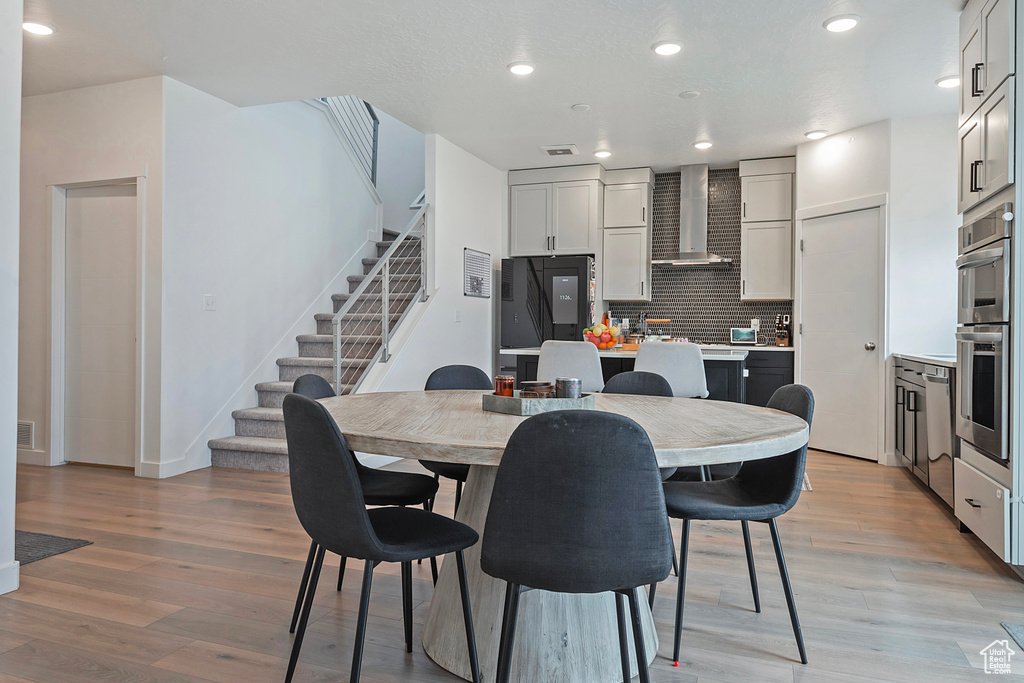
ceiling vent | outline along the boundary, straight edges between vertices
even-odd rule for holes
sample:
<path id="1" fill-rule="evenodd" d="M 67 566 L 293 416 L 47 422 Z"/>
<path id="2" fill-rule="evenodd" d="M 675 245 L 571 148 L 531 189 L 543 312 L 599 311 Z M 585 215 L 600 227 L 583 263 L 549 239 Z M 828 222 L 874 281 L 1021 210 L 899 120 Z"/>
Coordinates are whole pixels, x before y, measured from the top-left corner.
<path id="1" fill-rule="evenodd" d="M 579 153 L 577 147 L 573 144 L 565 144 L 561 145 L 555 145 L 541 146 L 541 149 L 550 156 L 563 156 L 576 155 Z"/>
<path id="2" fill-rule="evenodd" d="M 17 447 L 30 450 L 34 450 L 34 423 L 25 421 L 17 421 Z"/>

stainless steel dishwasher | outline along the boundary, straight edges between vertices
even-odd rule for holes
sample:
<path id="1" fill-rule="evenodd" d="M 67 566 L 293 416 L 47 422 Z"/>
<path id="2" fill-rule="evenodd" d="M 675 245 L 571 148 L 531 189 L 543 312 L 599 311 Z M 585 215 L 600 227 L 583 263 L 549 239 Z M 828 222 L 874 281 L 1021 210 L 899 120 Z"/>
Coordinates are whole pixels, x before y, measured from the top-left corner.
<path id="1" fill-rule="evenodd" d="M 948 504 L 953 506 L 953 462 L 955 445 L 952 400 L 954 389 L 954 372 L 948 368 L 932 365 L 925 365 L 923 376 L 926 396 L 925 404 L 927 432 L 927 482 L 930 488 Z"/>

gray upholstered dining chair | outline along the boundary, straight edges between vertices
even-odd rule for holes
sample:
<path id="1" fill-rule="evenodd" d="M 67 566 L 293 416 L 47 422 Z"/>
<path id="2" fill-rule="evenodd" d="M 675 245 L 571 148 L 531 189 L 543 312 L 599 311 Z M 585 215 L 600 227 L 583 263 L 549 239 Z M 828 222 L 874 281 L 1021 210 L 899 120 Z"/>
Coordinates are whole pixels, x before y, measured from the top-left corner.
<path id="1" fill-rule="evenodd" d="M 423 505 L 425 510 L 439 488 L 436 480 L 421 474 L 372 469 L 362 465 L 353 454 L 352 459 L 359 477 L 364 499 L 368 505 L 376 506 L 397 505 Z M 293 392 L 312 400 L 316 400 L 335 396 L 335 392 L 327 380 L 315 374 L 308 374 L 299 377 L 293 384 Z M 315 539 L 310 546 L 303 572 L 290 626 L 290 632 L 294 634 L 300 614 L 303 599 L 307 592 L 310 575 L 318 548 Z M 346 556 L 341 556 L 336 590 L 341 591 L 346 568 Z M 431 569 L 435 584 L 437 575 L 436 559 L 431 557 Z"/>
<path id="2" fill-rule="evenodd" d="M 727 479 L 702 482 L 667 481 L 664 485 L 668 516 L 683 520 L 677 587 L 673 660 L 678 663 L 680 647 L 686 575 L 689 528 L 692 520 L 732 520 L 767 523 L 770 530 L 794 633 L 802 663 L 808 663 L 795 603 L 775 519 L 795 506 L 801 492 L 806 462 L 807 445 L 795 451 L 772 458 L 744 462 L 736 475 Z M 779 388 L 769 401 L 767 407 L 793 414 L 803 419 L 810 425 L 813 417 L 814 401 L 812 392 L 805 386 L 793 384 Z M 756 608 L 760 612 L 753 562 L 750 552 L 749 536 L 745 534 L 748 562 Z"/>
<path id="3" fill-rule="evenodd" d="M 628 601 L 641 682 L 648 682 L 647 660 L 638 613 L 637 587 L 667 578 L 672 558 L 671 534 L 664 508 L 660 508 L 663 497 L 655 453 L 645 430 L 626 416 L 596 411 L 556 411 L 531 417 L 520 424 L 508 441 L 496 474 L 482 542 L 481 567 L 485 573 L 508 582 L 498 657 L 497 682 L 509 681 L 520 594 L 530 589 L 572 594 L 614 592 L 623 680 L 631 680 L 626 632 L 624 601 Z"/>
<path id="4" fill-rule="evenodd" d="M 474 366 L 464 365 L 448 365 L 434 370 L 428 377 L 425 384 L 425 391 L 444 390 L 493 390 L 492 381 L 484 371 Z M 461 500 L 463 486 L 468 476 L 470 465 L 424 460 L 419 460 L 420 464 L 435 475 L 435 479 L 442 477 L 452 479 L 456 482 L 455 513 L 457 513 Z M 433 498 L 430 502 L 430 509 L 433 509 Z"/>
<path id="5" fill-rule="evenodd" d="M 634 370 L 659 374 L 667 380 L 675 397 L 698 398 L 707 398 L 709 394 L 706 379 L 703 357 L 700 347 L 695 344 L 683 342 L 645 342 L 638 346 Z"/>
<path id="6" fill-rule="evenodd" d="M 538 362 L 537 379 L 553 381 L 559 377 L 571 377 L 580 379 L 582 392 L 600 392 L 604 386 L 604 381 L 600 358 L 596 346 L 589 342 L 580 342 L 548 340 L 542 344 Z"/>
<path id="7" fill-rule="evenodd" d="M 361 597 L 358 613 L 350 681 L 357 682 L 360 675 L 373 571 L 382 562 L 401 563 L 404 626 L 407 652 L 412 653 L 412 561 L 454 552 L 459 581 L 472 679 L 476 683 L 480 678 L 463 551 L 477 542 L 480 536 L 471 527 L 428 511 L 405 507 L 381 507 L 368 510 L 354 456 L 335 422 L 324 406 L 310 399 L 294 393 L 286 396 L 283 405 L 288 450 L 291 495 L 297 517 L 317 548 L 300 619 L 291 651 L 285 682 L 290 683 L 294 674 L 326 551 L 364 560 Z"/>

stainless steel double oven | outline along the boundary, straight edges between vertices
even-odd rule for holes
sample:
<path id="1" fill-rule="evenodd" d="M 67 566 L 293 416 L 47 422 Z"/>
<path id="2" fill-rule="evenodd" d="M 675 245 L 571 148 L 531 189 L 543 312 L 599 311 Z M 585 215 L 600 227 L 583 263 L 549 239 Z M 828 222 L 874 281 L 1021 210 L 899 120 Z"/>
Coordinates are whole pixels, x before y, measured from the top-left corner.
<path id="1" fill-rule="evenodd" d="M 1009 359 L 1012 292 L 1012 242 L 1013 204 L 1005 203 L 959 230 L 958 300 L 957 363 L 959 375 L 956 403 L 956 434 L 988 457 L 1000 463 L 1007 463 L 1010 389 L 1010 368 Z"/>

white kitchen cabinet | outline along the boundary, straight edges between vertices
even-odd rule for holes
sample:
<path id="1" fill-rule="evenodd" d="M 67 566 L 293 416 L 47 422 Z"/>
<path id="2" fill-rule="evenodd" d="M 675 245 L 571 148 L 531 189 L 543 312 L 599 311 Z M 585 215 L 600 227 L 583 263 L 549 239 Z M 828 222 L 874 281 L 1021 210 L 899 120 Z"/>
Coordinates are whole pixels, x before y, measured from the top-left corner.
<path id="1" fill-rule="evenodd" d="M 596 253 L 595 240 L 601 225 L 600 184 L 596 179 L 572 182 L 544 183 L 512 186 L 510 194 L 510 256 L 572 255 Z"/>
<path id="2" fill-rule="evenodd" d="M 604 228 L 612 228 L 647 226 L 651 208 L 653 190 L 651 185 L 644 183 L 631 183 L 627 184 L 606 185 L 604 189 Z"/>
<path id="3" fill-rule="evenodd" d="M 611 228 L 603 230 L 603 298 L 607 301 L 651 301 L 651 245 L 648 227 L 630 227 L 628 228 Z"/>
<path id="4" fill-rule="evenodd" d="M 594 254 L 598 245 L 593 242 L 600 229 L 600 183 L 594 179 L 585 181 L 557 183 L 553 183 L 553 220 L 551 233 L 552 239 L 551 254 L 562 255 Z"/>
<path id="5" fill-rule="evenodd" d="M 960 90 L 959 125 L 963 126 L 985 101 L 994 94 L 1007 78 L 1015 73 L 1015 0 L 971 0 L 961 15 L 960 28 Z"/>
<path id="6" fill-rule="evenodd" d="M 959 130 L 959 151 L 958 212 L 962 213 L 983 200 L 997 193 L 1014 181 L 1014 100 L 1015 78 L 1011 77 L 1004 82 Z"/>
<path id="7" fill-rule="evenodd" d="M 741 301 L 761 300 L 789 300 L 793 298 L 792 290 L 793 224 L 791 220 L 751 223 L 742 223 L 741 228 Z"/>
<path id="8" fill-rule="evenodd" d="M 970 119 L 959 131 L 959 175 L 957 203 L 958 207 L 958 213 L 962 213 L 980 201 L 981 193 L 977 178 L 982 154 L 982 135 L 980 117 L 976 117 Z"/>
<path id="9" fill-rule="evenodd" d="M 995 194 L 1014 181 L 1014 78 L 1009 78 L 984 102 L 979 111 L 982 133 L 981 167 L 978 175 L 982 200 Z"/>
<path id="10" fill-rule="evenodd" d="M 552 217 L 552 183 L 511 186 L 511 202 L 510 231 L 511 237 L 510 252 L 511 256 L 529 256 L 544 255 L 550 252 L 550 241 Z"/>
<path id="11" fill-rule="evenodd" d="M 789 173 L 748 176 L 741 177 L 741 222 L 757 222 L 791 220 L 793 215 L 792 194 L 793 175 Z"/>

